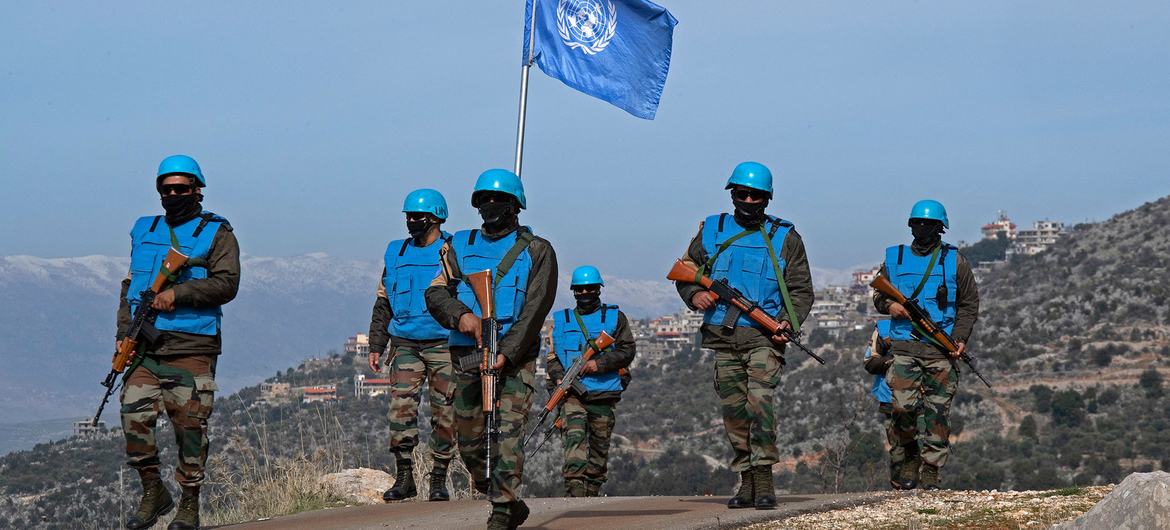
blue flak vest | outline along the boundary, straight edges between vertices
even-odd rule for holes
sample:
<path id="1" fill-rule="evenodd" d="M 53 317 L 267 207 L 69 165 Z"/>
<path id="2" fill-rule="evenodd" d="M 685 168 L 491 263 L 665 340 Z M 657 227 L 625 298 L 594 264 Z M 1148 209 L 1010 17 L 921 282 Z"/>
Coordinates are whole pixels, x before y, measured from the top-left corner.
<path id="1" fill-rule="evenodd" d="M 382 280 L 394 316 L 387 327 L 391 336 L 420 341 L 447 339 L 449 334 L 431 315 L 426 306 L 425 291 L 441 270 L 439 251 L 445 241 L 449 241 L 452 235 L 442 231 L 439 238 L 426 247 L 417 247 L 410 238 L 389 242 L 384 257 L 386 275 Z"/>
<path id="2" fill-rule="evenodd" d="M 771 316 L 779 316 L 783 304 L 774 267 L 763 235 L 757 231 L 738 239 L 719 255 L 707 273 L 713 280 L 727 279 L 730 285 L 737 289 Z M 702 245 L 708 257 L 715 255 L 720 245 L 745 230 L 728 214 L 716 214 L 706 218 L 702 230 Z M 792 223 L 769 215 L 763 229 L 771 235 L 772 244 L 782 275 L 786 269 L 786 263 L 780 254 L 784 239 L 794 227 Z M 728 309 L 728 303 L 720 298 L 714 306 L 705 312 L 704 323 L 718 325 L 722 324 Z M 736 326 L 762 328 L 745 314 L 740 314 Z"/>
<path id="3" fill-rule="evenodd" d="M 520 230 L 529 230 L 522 227 L 499 239 L 493 240 L 483 236 L 479 229 L 459 231 L 453 235 L 450 243 L 454 251 L 458 267 L 464 276 L 484 270 L 491 270 L 495 279 L 497 267 L 516 241 Z M 525 247 L 507 272 L 495 285 L 496 315 L 501 328 L 500 337 L 505 336 L 519 314 L 525 301 L 528 280 L 532 265 L 529 249 Z M 482 315 L 481 308 L 466 281 L 460 281 L 456 289 L 457 298 L 478 316 Z M 452 329 L 449 336 L 450 347 L 476 346 L 473 338 Z"/>
<path id="4" fill-rule="evenodd" d="M 880 403 L 893 403 L 892 392 L 884 375 L 875 375 L 871 387 L 870 394 Z M 879 340 L 890 338 L 891 321 L 887 319 L 878 321 L 876 324 Z M 867 359 L 873 355 L 879 354 L 872 351 L 872 348 L 867 348 L 864 357 Z"/>
<path id="5" fill-rule="evenodd" d="M 588 347 L 587 338 L 582 335 L 580 326 L 571 309 L 555 312 L 552 336 L 557 358 L 567 371 L 575 361 L 582 356 Z M 619 311 L 617 305 L 602 305 L 602 307 L 592 313 L 581 315 L 590 339 L 595 339 L 602 330 L 615 337 Z M 606 373 L 583 375 L 579 379 L 587 393 L 623 391 L 620 374 L 616 371 Z M 604 356 L 607 350 L 598 353 L 597 357 Z"/>
<path id="6" fill-rule="evenodd" d="M 140 293 L 149 288 L 158 274 L 172 244 L 171 234 L 172 230 L 178 243 L 178 250 L 196 262 L 184 267 L 179 273 L 177 283 L 208 278 L 208 272 L 205 265 L 215 236 L 221 225 L 228 224 L 227 220 L 213 213 L 205 211 L 199 216 L 177 227 L 169 228 L 162 216 L 145 216 L 138 219 L 131 231 L 132 244 L 130 270 L 131 282 L 126 296 L 132 312 L 136 311 L 141 298 Z M 154 325 L 158 330 L 215 336 L 219 331 L 222 313 L 221 306 L 196 308 L 177 305 L 173 312 L 159 313 Z"/>
<path id="7" fill-rule="evenodd" d="M 915 300 L 921 308 L 925 310 L 933 321 L 949 334 L 952 332 L 956 314 L 958 249 L 944 242 L 940 251 L 938 260 Z M 890 281 L 908 299 L 922 280 L 931 259 L 931 254 L 917 257 L 907 245 L 895 245 L 887 249 L 885 262 Z M 904 319 L 893 319 L 890 334 L 892 340 L 930 342 L 924 338 L 916 338 L 912 335 L 913 329 L 911 321 Z M 945 298 L 939 303 L 940 286 L 945 286 Z"/>

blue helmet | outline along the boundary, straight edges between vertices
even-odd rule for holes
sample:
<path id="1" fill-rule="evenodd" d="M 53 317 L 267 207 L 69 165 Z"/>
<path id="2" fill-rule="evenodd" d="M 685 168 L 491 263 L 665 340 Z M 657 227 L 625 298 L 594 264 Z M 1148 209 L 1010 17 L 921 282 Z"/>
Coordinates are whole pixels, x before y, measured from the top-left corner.
<path id="1" fill-rule="evenodd" d="M 574 269 L 571 279 L 571 287 L 596 284 L 604 286 L 604 282 L 600 272 L 596 267 L 589 265 L 584 265 Z"/>
<path id="2" fill-rule="evenodd" d="M 521 209 L 526 209 L 526 201 L 522 182 L 516 174 L 508 170 L 502 169 L 489 169 L 481 174 L 477 179 L 472 196 L 472 206 L 477 207 L 475 196 L 478 192 L 491 191 L 496 191 L 511 195 L 517 199 Z"/>
<path id="3" fill-rule="evenodd" d="M 928 219 L 941 221 L 945 228 L 949 228 L 949 222 L 945 208 L 942 203 L 934 200 L 924 199 L 915 203 L 912 208 L 909 217 L 911 219 Z"/>
<path id="4" fill-rule="evenodd" d="M 157 174 L 156 182 L 166 176 L 174 174 L 181 174 L 190 176 L 195 178 L 198 182 L 199 187 L 206 187 L 206 181 L 197 162 L 192 157 L 185 155 L 171 155 L 162 160 L 159 166 Z"/>
<path id="5" fill-rule="evenodd" d="M 725 189 L 729 189 L 737 185 L 764 191 L 768 193 L 770 199 L 773 194 L 773 179 L 771 171 L 765 166 L 757 162 L 746 161 L 739 164 L 734 168 L 733 172 L 728 181 Z"/>
<path id="6" fill-rule="evenodd" d="M 436 190 L 430 189 L 418 189 L 408 194 L 405 199 L 402 212 L 407 213 L 429 213 L 441 220 L 447 219 L 448 213 L 447 204 L 442 194 Z"/>

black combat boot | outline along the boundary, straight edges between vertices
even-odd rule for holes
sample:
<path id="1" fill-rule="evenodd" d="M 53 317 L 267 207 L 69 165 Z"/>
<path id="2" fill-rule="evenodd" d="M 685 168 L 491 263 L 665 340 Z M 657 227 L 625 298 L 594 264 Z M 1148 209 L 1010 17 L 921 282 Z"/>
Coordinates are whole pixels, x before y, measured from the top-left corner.
<path id="1" fill-rule="evenodd" d="M 753 468 L 749 468 L 741 472 L 741 483 L 737 492 L 727 503 L 728 508 L 734 509 L 749 508 L 754 507 L 755 498 L 754 487 L 754 473 Z"/>
<path id="2" fill-rule="evenodd" d="M 586 484 L 584 480 L 575 478 L 567 478 L 564 480 L 565 496 L 570 497 L 583 497 L 587 496 Z"/>
<path id="3" fill-rule="evenodd" d="M 448 471 L 448 461 L 435 460 L 430 477 L 430 486 L 429 501 L 449 501 L 450 496 L 446 486 Z"/>
<path id="4" fill-rule="evenodd" d="M 383 500 L 387 502 L 404 500 L 416 496 L 417 492 L 413 471 L 413 462 L 409 459 L 400 458 L 396 460 L 396 476 L 394 486 L 383 493 Z"/>
<path id="5" fill-rule="evenodd" d="M 170 512 L 174 507 L 173 499 L 157 473 L 145 472 L 140 472 L 141 481 L 143 489 L 143 496 L 135 513 L 128 517 L 125 523 L 125 527 L 130 530 L 140 530 L 149 528 L 155 524 L 160 517 Z"/>
<path id="6" fill-rule="evenodd" d="M 774 491 L 772 469 L 770 465 L 761 465 L 755 467 L 754 474 L 754 486 L 755 500 L 754 505 L 757 510 L 767 510 L 776 508 L 777 500 Z"/>
<path id="7" fill-rule="evenodd" d="M 183 487 L 183 492 L 180 500 L 178 512 L 167 528 L 167 530 L 197 530 L 200 528 L 199 507 L 199 487 Z"/>
<path id="8" fill-rule="evenodd" d="M 514 527 L 510 526 L 511 517 L 508 503 L 492 503 L 493 508 L 487 524 L 487 530 L 510 530 Z"/>
<path id="9" fill-rule="evenodd" d="M 520 527 L 527 519 L 530 513 L 530 510 L 522 500 L 517 500 L 509 504 L 509 529 L 514 530 Z"/>

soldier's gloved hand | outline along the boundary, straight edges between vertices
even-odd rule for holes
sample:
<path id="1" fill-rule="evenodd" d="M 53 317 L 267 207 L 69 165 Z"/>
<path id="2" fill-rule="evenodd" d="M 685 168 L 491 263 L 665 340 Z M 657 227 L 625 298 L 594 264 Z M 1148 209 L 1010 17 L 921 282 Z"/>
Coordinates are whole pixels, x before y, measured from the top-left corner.
<path id="1" fill-rule="evenodd" d="M 473 337 L 477 345 L 482 347 L 482 324 L 480 319 L 470 311 L 460 316 L 458 323 L 458 331 L 466 335 Z"/>
<path id="2" fill-rule="evenodd" d="M 380 373 L 380 361 L 381 353 L 377 352 L 371 351 L 368 356 L 369 366 L 372 372 L 376 373 Z"/>
<path id="3" fill-rule="evenodd" d="M 150 306 L 154 309 L 163 312 L 172 312 L 175 308 L 175 295 L 172 289 L 167 289 L 157 294 Z"/>
<path id="4" fill-rule="evenodd" d="M 704 311 L 715 305 L 718 297 L 709 291 L 701 291 L 692 296 L 691 303 L 696 309 Z"/>
<path id="5" fill-rule="evenodd" d="M 778 345 L 783 345 L 788 343 L 789 341 L 788 337 L 778 333 L 772 336 L 771 340 Z M 791 329 L 791 324 L 786 320 L 780 322 L 780 330 L 782 331 Z"/>

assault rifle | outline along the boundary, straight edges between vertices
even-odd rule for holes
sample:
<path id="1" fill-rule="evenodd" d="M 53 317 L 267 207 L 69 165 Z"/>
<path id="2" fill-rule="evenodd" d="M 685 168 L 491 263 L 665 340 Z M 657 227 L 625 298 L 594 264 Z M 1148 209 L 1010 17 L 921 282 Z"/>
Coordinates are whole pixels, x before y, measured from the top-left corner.
<path id="1" fill-rule="evenodd" d="M 539 431 L 550 414 L 559 407 L 567 396 L 570 389 L 578 386 L 578 377 L 585 364 L 598 353 L 613 344 L 615 339 L 603 330 L 593 342 L 597 349 L 591 346 L 571 365 L 560 382 L 550 395 L 534 427 L 522 442 L 521 447 L 525 446 Z M 548 439 L 552 432 L 557 426 L 556 421 L 544 432 L 541 442 L 533 451 L 529 458 L 537 453 Z"/>
<path id="2" fill-rule="evenodd" d="M 162 267 L 149 289 L 142 291 L 139 295 L 140 300 L 134 313 L 131 326 L 125 336 L 118 344 L 112 362 L 112 369 L 101 384 L 107 389 L 91 424 L 96 427 L 106 404 L 115 390 L 115 385 L 118 375 L 122 373 L 133 363 L 135 368 L 141 360 L 138 351 L 142 338 L 151 343 L 159 339 L 160 333 L 153 324 L 158 314 L 151 306 L 156 296 L 189 260 L 187 256 L 171 248 L 163 262 Z"/>
<path id="3" fill-rule="evenodd" d="M 911 316 L 911 320 L 915 327 L 915 332 L 923 334 L 948 352 L 953 353 L 957 351 L 958 347 L 953 338 L 930 318 L 928 313 L 914 300 L 909 300 L 883 275 L 879 275 L 869 284 L 876 290 L 903 306 Z M 959 357 L 970 369 L 972 373 L 982 381 L 987 387 L 991 388 L 990 382 L 975 368 L 975 359 L 965 351 Z"/>
<path id="4" fill-rule="evenodd" d="M 696 267 L 680 259 L 675 264 L 667 276 L 669 280 L 700 285 L 720 299 L 724 300 L 730 304 L 734 310 L 744 313 L 752 320 L 764 327 L 766 332 L 784 337 L 793 345 L 804 352 L 823 365 L 825 361 L 819 356 L 800 342 L 798 334 L 789 329 L 781 327 L 781 323 L 763 310 L 754 302 L 748 299 L 739 291 L 730 285 L 726 279 L 715 280 L 705 275 L 700 275 Z M 724 323 L 724 327 L 734 327 L 734 320 Z"/>
<path id="5" fill-rule="evenodd" d="M 498 406 L 500 373 L 493 366 L 499 353 L 498 342 L 500 326 L 496 316 L 496 310 L 494 302 L 494 282 L 491 270 L 484 270 L 467 276 L 467 281 L 481 309 L 481 334 L 480 343 L 476 345 L 481 349 L 482 357 L 480 369 L 482 410 L 485 418 L 486 458 L 486 476 L 489 482 L 489 491 L 492 483 L 493 447 L 497 445 L 500 432 L 500 422 Z"/>

